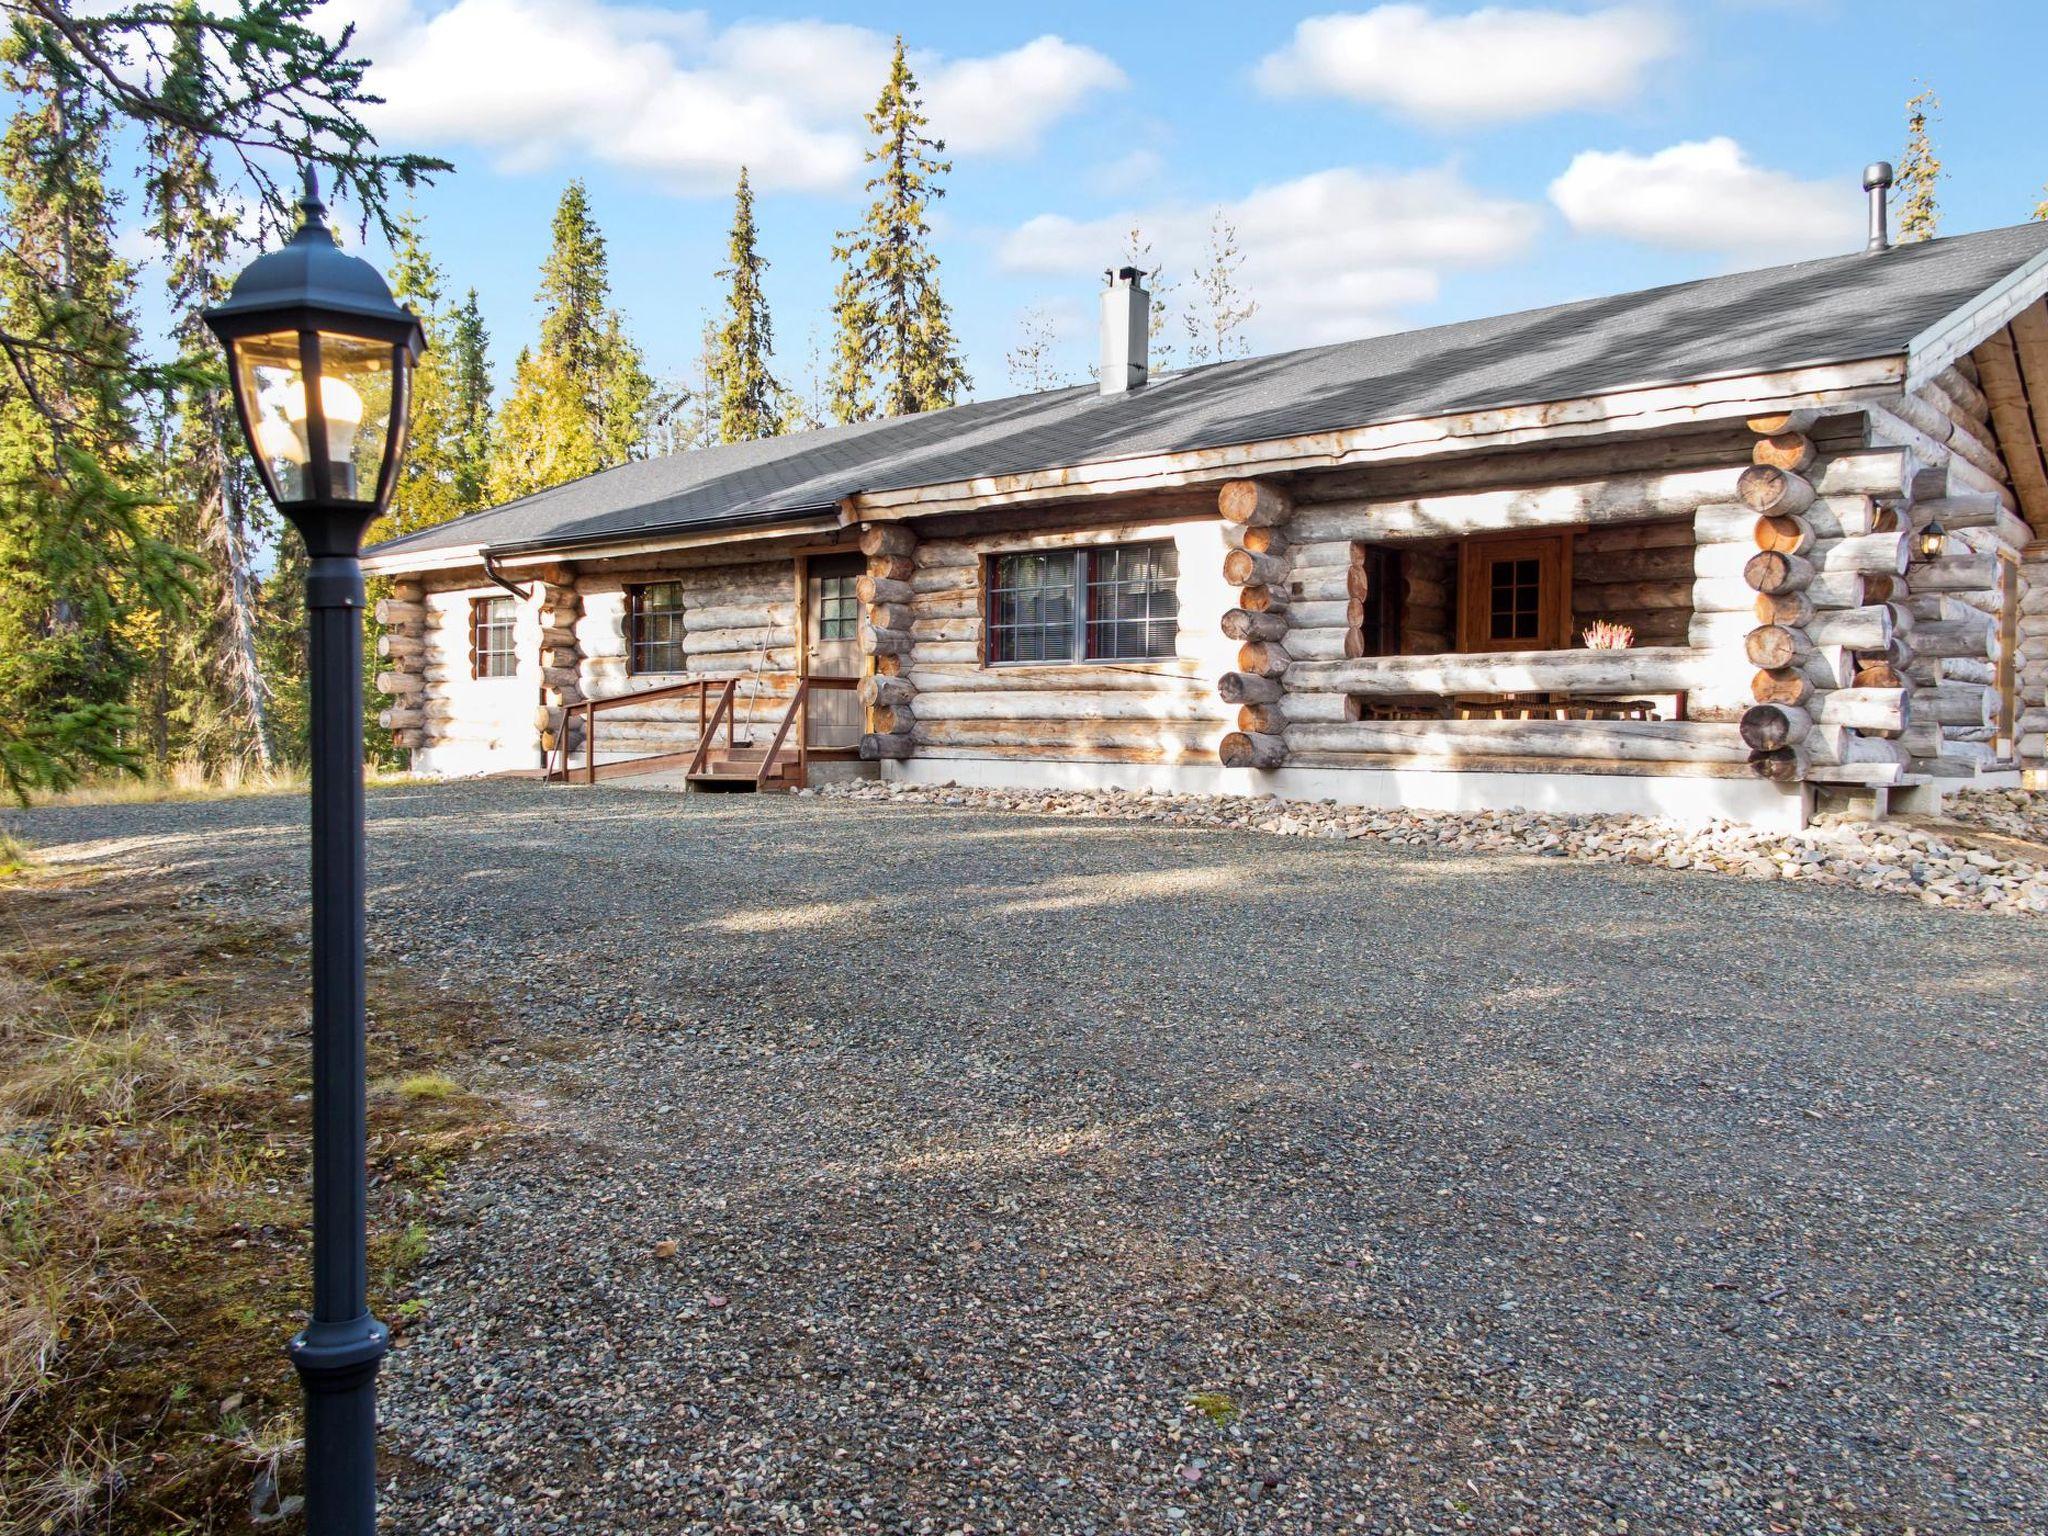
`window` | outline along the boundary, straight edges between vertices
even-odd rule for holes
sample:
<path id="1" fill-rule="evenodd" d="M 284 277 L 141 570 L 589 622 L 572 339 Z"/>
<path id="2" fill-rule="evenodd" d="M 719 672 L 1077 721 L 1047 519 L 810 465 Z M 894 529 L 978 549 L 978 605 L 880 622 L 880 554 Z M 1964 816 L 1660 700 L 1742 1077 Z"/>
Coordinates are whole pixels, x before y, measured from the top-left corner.
<path id="1" fill-rule="evenodd" d="M 629 671 L 635 674 L 683 672 L 686 668 L 683 645 L 683 584 L 671 581 L 628 587 Z"/>
<path id="2" fill-rule="evenodd" d="M 997 555 L 988 562 L 986 659 L 991 663 L 1154 659 L 1173 656 L 1177 622 L 1177 551 L 1169 543 Z"/>
<path id="3" fill-rule="evenodd" d="M 1461 600 L 1459 611 L 1459 648 L 1470 653 L 1563 648 L 1569 646 L 1568 563 L 1568 548 L 1563 534 L 1472 539 L 1462 545 Z"/>
<path id="4" fill-rule="evenodd" d="M 817 578 L 818 637 L 822 641 L 847 640 L 857 638 L 860 604 L 856 588 L 858 573 L 836 574 L 822 574 Z"/>
<path id="5" fill-rule="evenodd" d="M 516 676 L 517 666 L 514 638 L 516 607 L 513 599 L 507 596 L 473 599 L 471 615 L 471 641 L 472 675 L 478 679 L 502 678 Z"/>

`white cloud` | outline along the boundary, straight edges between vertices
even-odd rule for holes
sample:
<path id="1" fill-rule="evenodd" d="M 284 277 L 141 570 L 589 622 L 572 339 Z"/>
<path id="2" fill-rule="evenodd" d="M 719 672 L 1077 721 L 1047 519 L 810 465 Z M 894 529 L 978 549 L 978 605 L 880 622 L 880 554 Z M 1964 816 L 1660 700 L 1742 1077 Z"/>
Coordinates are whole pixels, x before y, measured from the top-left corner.
<path id="1" fill-rule="evenodd" d="M 1529 118 L 1566 110 L 1609 107 L 1632 98 L 1647 67 L 1677 50 L 1677 30 L 1660 10 L 1624 5 L 1588 13 L 1490 7 L 1455 16 L 1438 16 L 1419 4 L 1393 4 L 1366 11 L 1313 17 L 1300 22 L 1290 43 L 1262 61 L 1256 74 L 1261 87 L 1278 96 L 1330 95 L 1386 107 L 1435 125 L 1460 126 Z"/>
<path id="2" fill-rule="evenodd" d="M 1670 249 L 1723 252 L 1748 257 L 1794 257 L 1844 252 L 1858 247 L 1864 208 L 1853 181 L 1810 182 L 1754 164 L 1735 140 L 1726 136 L 1680 144 L 1646 155 L 1625 151 L 1583 151 L 1550 186 L 1550 197 L 1574 229 L 1582 233 L 1619 236 Z"/>
<path id="3" fill-rule="evenodd" d="M 1251 326 L 1262 348 L 1353 339 L 1404 325 L 1403 311 L 1435 299 L 1444 270 L 1498 264 L 1526 251 L 1540 223 L 1541 213 L 1528 203 L 1486 195 L 1468 185 L 1453 167 L 1397 173 L 1338 168 L 1263 187 L 1221 206 L 1237 232 L 1244 259 L 1240 280 L 1261 306 Z M 1054 214 L 1039 215 L 1006 235 L 998 253 L 1005 268 L 1084 281 L 1121 260 L 1130 229 L 1141 227 L 1168 279 L 1189 292 L 1191 271 L 1204 258 L 1215 205 L 1176 202 L 1085 221 Z"/>
<path id="4" fill-rule="evenodd" d="M 719 29 L 705 16 L 589 0 L 462 0 L 433 11 L 412 0 L 341 0 L 320 14 L 329 32 L 357 23 L 356 49 L 375 60 L 367 86 L 387 101 L 365 115 L 387 144 L 428 147 L 476 145 L 509 169 L 545 164 L 565 154 L 583 155 L 644 172 L 680 192 L 725 191 L 743 162 L 760 188 L 837 189 L 856 179 L 863 162 L 866 112 L 886 77 L 892 40 L 866 28 L 815 21 L 743 22 Z M 1082 108 L 1092 95 L 1124 86 L 1123 72 L 1100 52 L 1044 35 L 1000 55 L 960 59 L 913 53 L 934 133 L 962 155 L 1028 152 L 1052 123 Z"/>

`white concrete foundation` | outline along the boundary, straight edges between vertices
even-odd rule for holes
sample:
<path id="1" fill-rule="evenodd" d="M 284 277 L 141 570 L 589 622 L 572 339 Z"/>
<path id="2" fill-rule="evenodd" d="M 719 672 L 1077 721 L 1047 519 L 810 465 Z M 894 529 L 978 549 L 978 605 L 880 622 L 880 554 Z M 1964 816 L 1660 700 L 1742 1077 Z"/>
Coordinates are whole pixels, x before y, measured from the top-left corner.
<path id="1" fill-rule="evenodd" d="M 1210 795 L 1259 796 L 1370 807 L 1453 811 L 1522 810 L 1569 814 L 1596 813 L 1651 816 L 1689 825 L 1724 819 L 1770 830 L 1798 830 L 1811 818 L 1810 792 L 1803 786 L 1784 786 L 1762 780 L 1700 777 L 1301 768 L 1266 771 L 1201 764 L 1164 764 L 964 758 L 914 759 L 883 764 L 884 781 L 914 784 L 1050 790 L 1115 789 Z"/>

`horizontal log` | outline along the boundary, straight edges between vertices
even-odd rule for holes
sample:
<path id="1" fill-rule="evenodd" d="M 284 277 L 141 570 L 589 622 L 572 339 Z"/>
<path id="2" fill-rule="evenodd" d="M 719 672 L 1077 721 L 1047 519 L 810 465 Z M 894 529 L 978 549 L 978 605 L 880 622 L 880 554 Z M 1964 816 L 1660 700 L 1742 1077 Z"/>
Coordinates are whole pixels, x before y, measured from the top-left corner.
<path id="1" fill-rule="evenodd" d="M 1741 472 L 1737 480 L 1736 495 L 1740 502 L 1760 515 L 1793 515 L 1804 511 L 1816 497 L 1815 487 L 1802 474 L 1768 465 L 1753 464 Z"/>
<path id="2" fill-rule="evenodd" d="M 895 629 L 878 629 L 870 624 L 862 623 L 859 627 L 859 643 L 863 654 L 874 656 L 883 655 L 903 656 L 911 653 L 914 644 L 913 637 L 904 631 Z"/>
<path id="3" fill-rule="evenodd" d="M 987 666 L 979 665 L 933 664 L 920 643 L 909 679 L 920 691 L 1000 691 L 1020 689 L 1075 692 L 1109 690 L 1211 693 L 1213 684 L 1186 663 L 1165 661 L 1116 665 L 1056 662 Z"/>
<path id="4" fill-rule="evenodd" d="M 1292 502 L 1284 489 L 1267 480 L 1241 479 L 1225 482 L 1218 494 L 1218 511 L 1225 521 L 1242 526 L 1271 525 L 1286 522 L 1292 511 Z"/>
<path id="5" fill-rule="evenodd" d="M 1268 641 L 1281 641 L 1287 637 L 1293 615 L 1249 612 L 1241 608 L 1231 608 L 1224 613 L 1221 620 L 1221 632 L 1230 639 L 1241 641 L 1259 640 Z"/>
<path id="6" fill-rule="evenodd" d="M 869 604 L 912 604 L 916 595 L 914 587 L 908 583 L 864 574 L 856 580 L 856 593 L 862 603 Z"/>
<path id="7" fill-rule="evenodd" d="M 1909 568 L 1909 580 L 1915 592 L 1957 592 L 1994 590 L 1997 582 L 1997 557 L 1993 555 L 1962 552 L 1951 546 L 1951 553 L 1934 560 L 1915 560 Z"/>
<path id="8" fill-rule="evenodd" d="M 1909 721 L 1910 705 L 1907 691 L 1900 687 L 1872 687 L 1842 688 L 1820 694 L 1812 707 L 1814 719 L 1820 724 L 1847 728 L 1868 733 L 1895 734 L 1904 730 Z"/>
<path id="9" fill-rule="evenodd" d="M 1289 577 L 1289 563 L 1285 557 L 1258 554 L 1243 548 L 1226 552 L 1222 568 L 1225 581 L 1231 585 L 1241 587 L 1255 584 L 1274 585 L 1284 583 Z"/>
<path id="10" fill-rule="evenodd" d="M 1754 705 L 1743 712 L 1738 728 L 1743 742 L 1754 752 L 1770 752 L 1797 745 L 1806 739 L 1812 728 L 1812 718 L 1805 709 L 1795 706 L 1771 703 Z"/>
<path id="11" fill-rule="evenodd" d="M 1287 623 L 1303 628 L 1355 627 L 1363 623 L 1365 608 L 1364 602 L 1355 598 L 1295 604 L 1284 611 Z"/>
<path id="12" fill-rule="evenodd" d="M 1655 581 L 1593 582 L 1574 580 L 1571 593 L 1573 613 L 1596 617 L 1610 610 L 1623 609 L 1688 609 L 1692 606 L 1694 582 L 1688 577 L 1674 577 Z"/>
<path id="13" fill-rule="evenodd" d="M 1218 696 L 1227 704 L 1266 703 L 1281 699 L 1285 691 L 1282 682 L 1265 676 L 1232 672 L 1227 672 L 1219 678 L 1217 688 Z"/>
<path id="14" fill-rule="evenodd" d="M 1958 657 L 1989 657 L 1998 639 L 1989 616 L 1964 609 L 1967 616 L 1915 624 L 1913 642 L 1917 655 L 1933 658 Z"/>
<path id="15" fill-rule="evenodd" d="M 1692 530 L 1682 517 L 1666 517 L 1658 519 L 1634 523 L 1588 526 L 1575 532 L 1573 543 L 1575 560 L 1596 560 L 1609 554 L 1632 553 L 1653 548 L 1688 547 L 1695 541 Z"/>
<path id="16" fill-rule="evenodd" d="M 1806 769 L 1806 760 L 1797 747 L 1785 747 L 1772 751 L 1753 754 L 1749 760 L 1750 770 L 1755 777 L 1778 783 L 1795 783 L 1803 779 Z"/>
<path id="17" fill-rule="evenodd" d="M 394 632 L 384 632 L 376 637 L 375 650 L 378 657 L 390 659 L 419 657 L 424 652 L 425 643 L 422 638 Z"/>
<path id="18" fill-rule="evenodd" d="M 424 624 L 427 612 L 425 605 L 420 602 L 408 602 L 390 598 L 378 600 L 374 609 L 374 617 L 378 624 L 390 627 L 399 627 Z"/>
<path id="19" fill-rule="evenodd" d="M 1218 746 L 1218 758 L 1224 766 L 1234 768 L 1271 769 L 1281 766 L 1287 758 L 1287 740 L 1282 737 L 1233 731 L 1225 735 Z"/>
<path id="20" fill-rule="evenodd" d="M 1163 749 L 1182 754 L 1210 752 L 1225 733 L 1229 721 L 1222 719 L 1194 722 L 1135 720 L 985 721 L 939 721 L 919 719 L 910 735 L 917 745 L 974 746 L 1038 746 L 1049 755 L 1074 748 Z"/>
<path id="21" fill-rule="evenodd" d="M 1577 483 L 1387 500 L 1330 501 L 1298 509 L 1293 520 L 1294 537 L 1304 540 L 1341 537 L 1374 542 L 1458 537 L 1513 528 L 1632 522 L 1658 516 L 1691 516 L 1706 504 L 1729 501 L 1738 477 L 1723 469 L 1692 469 L 1666 473 L 1622 474 Z M 1905 454 L 1896 448 L 1836 456 L 1821 468 L 1819 488 L 1824 494 L 1900 494 L 1903 482 Z M 1766 510 L 1799 511 L 1799 507 L 1770 505 Z"/>
<path id="22" fill-rule="evenodd" d="M 1948 683 L 1935 687 L 1913 689 L 1909 705 L 1912 723 L 1918 724 L 1930 722 L 1946 726 L 1982 727 L 1995 723 L 1997 700 L 1995 690 L 1967 683 Z"/>
<path id="23" fill-rule="evenodd" d="M 1899 629 L 1903 610 L 1887 604 L 1818 613 L 1806 627 L 1807 636 L 1813 644 L 1840 646 L 1857 651 L 1882 651 L 1888 648 Z"/>
<path id="24" fill-rule="evenodd" d="M 859 547 L 862 554 L 871 558 L 880 555 L 909 556 L 915 552 L 918 542 L 914 532 L 900 523 L 870 524 L 862 529 L 859 540 Z"/>
<path id="25" fill-rule="evenodd" d="M 1803 557 L 1766 550 L 1757 552 L 1746 561 L 1743 572 L 1745 581 L 1753 588 L 1765 594 L 1776 594 L 1803 590 L 1810 585 L 1814 574 L 1814 565 Z"/>
<path id="26" fill-rule="evenodd" d="M 1815 611 L 1813 599 L 1806 590 L 1784 593 L 1757 593 L 1751 611 L 1759 624 L 1771 624 L 1802 628 L 1812 621 Z"/>
<path id="27" fill-rule="evenodd" d="M 1289 750 L 1471 756 L 1499 755 L 1575 757 L 1627 761 L 1709 761 L 1741 763 L 1750 756 L 1736 726 L 1703 722 L 1639 721 L 1432 720 L 1290 725 L 1285 736 Z"/>
<path id="28" fill-rule="evenodd" d="M 426 718 L 422 710 L 410 707 L 393 707 L 381 711 L 377 718 L 380 727 L 387 730 L 401 730 L 421 726 Z"/>
<path id="29" fill-rule="evenodd" d="M 680 648 L 686 657 L 718 652 L 736 652 L 790 646 L 794 641 L 789 629 L 779 626 L 760 627 L 695 630 L 686 629 L 680 641 Z"/>
<path id="30" fill-rule="evenodd" d="M 1370 594 L 1366 571 L 1362 566 L 1295 568 L 1286 582 L 1287 589 L 1295 601 L 1323 601 L 1347 598 L 1366 599 Z"/>
<path id="31" fill-rule="evenodd" d="M 1227 711 L 1215 694 L 1159 694 L 1127 690 L 1096 693 L 1064 693 L 1045 691 L 992 692 L 927 692 L 917 695 L 917 714 L 923 720 L 1101 721 L 1114 720 L 1204 721 L 1225 719 Z"/>
<path id="32" fill-rule="evenodd" d="M 1271 586 L 1264 584 L 1253 584 L 1242 587 L 1238 594 L 1238 605 L 1250 612 L 1286 612 L 1290 606 L 1290 594 L 1285 586 Z"/>
<path id="33" fill-rule="evenodd" d="M 1326 627 L 1313 629 L 1293 628 L 1288 633 L 1284 644 L 1289 655 L 1296 660 L 1334 660 L 1361 655 L 1363 648 L 1363 638 L 1357 630 L 1344 627 Z"/>
<path id="34" fill-rule="evenodd" d="M 1772 467 L 1796 473 L 1803 473 L 1814 461 L 1817 455 L 1814 443 L 1804 432 L 1790 430 L 1761 437 L 1752 450 L 1752 462 L 1757 465 Z"/>
<path id="35" fill-rule="evenodd" d="M 892 760 L 903 760 L 911 757 L 915 749 L 912 737 L 907 734 L 886 734 L 867 733 L 860 738 L 859 755 L 863 761 Z"/>
<path id="36" fill-rule="evenodd" d="M 1361 658 L 1338 661 L 1298 661 L 1287 673 L 1287 689 L 1299 692 L 1339 692 L 1373 696 L 1481 692 L 1569 692 L 1619 695 L 1684 691 L 1739 677 L 1725 657 L 1685 648 L 1638 648 L 1618 650 L 1570 650 Z"/>
<path id="37" fill-rule="evenodd" d="M 1861 536 L 1820 541 L 1810 554 L 1816 569 L 1837 573 L 1861 573 L 1900 576 L 1907 574 L 1910 546 L 1909 536 L 1897 531 L 1866 534 Z"/>
<path id="38" fill-rule="evenodd" d="M 1240 646 L 1236 661 L 1237 670 L 1256 675 L 1271 677 L 1283 675 L 1290 665 L 1290 653 L 1282 646 L 1271 642 L 1253 641 Z"/>
<path id="39" fill-rule="evenodd" d="M 861 680 L 857 695 L 865 707 L 889 706 L 909 703 L 917 696 L 918 690 L 909 678 L 869 675 Z"/>
<path id="40" fill-rule="evenodd" d="M 1811 523 L 1804 517 L 1795 515 L 1757 517 L 1753 532 L 1753 542 L 1759 550 L 1789 555 L 1804 555 L 1813 547 L 1816 535 Z"/>
<path id="41" fill-rule="evenodd" d="M 1786 668 L 1761 670 L 1754 673 L 1751 680 L 1751 696 L 1754 702 L 1802 706 L 1814 695 L 1814 684 L 1801 672 Z"/>
<path id="42" fill-rule="evenodd" d="M 419 673 L 383 671 L 376 674 L 373 681 L 375 690 L 386 695 L 398 696 L 416 694 L 425 688 L 425 679 Z"/>
<path id="43" fill-rule="evenodd" d="M 782 599 L 764 603 L 708 604 L 701 606 L 684 606 L 684 625 L 686 630 L 775 627 L 787 627 L 794 623 L 796 611 L 793 601 Z"/>

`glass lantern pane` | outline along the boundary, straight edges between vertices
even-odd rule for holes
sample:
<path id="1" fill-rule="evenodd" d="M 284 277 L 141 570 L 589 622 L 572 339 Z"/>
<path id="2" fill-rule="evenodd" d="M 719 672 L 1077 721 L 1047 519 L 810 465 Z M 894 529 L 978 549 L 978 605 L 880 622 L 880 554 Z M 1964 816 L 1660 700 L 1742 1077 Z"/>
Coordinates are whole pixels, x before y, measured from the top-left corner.
<path id="1" fill-rule="evenodd" d="M 298 503 L 315 494 L 307 476 L 308 452 L 301 406 L 304 396 L 299 332 L 288 331 L 238 338 L 233 345 L 239 392 L 248 412 L 252 446 L 280 503 Z"/>
<path id="2" fill-rule="evenodd" d="M 331 494 L 340 499 L 374 501 L 392 415 L 393 349 L 390 343 L 322 332 L 320 336 L 321 385 L 329 451 Z"/>

